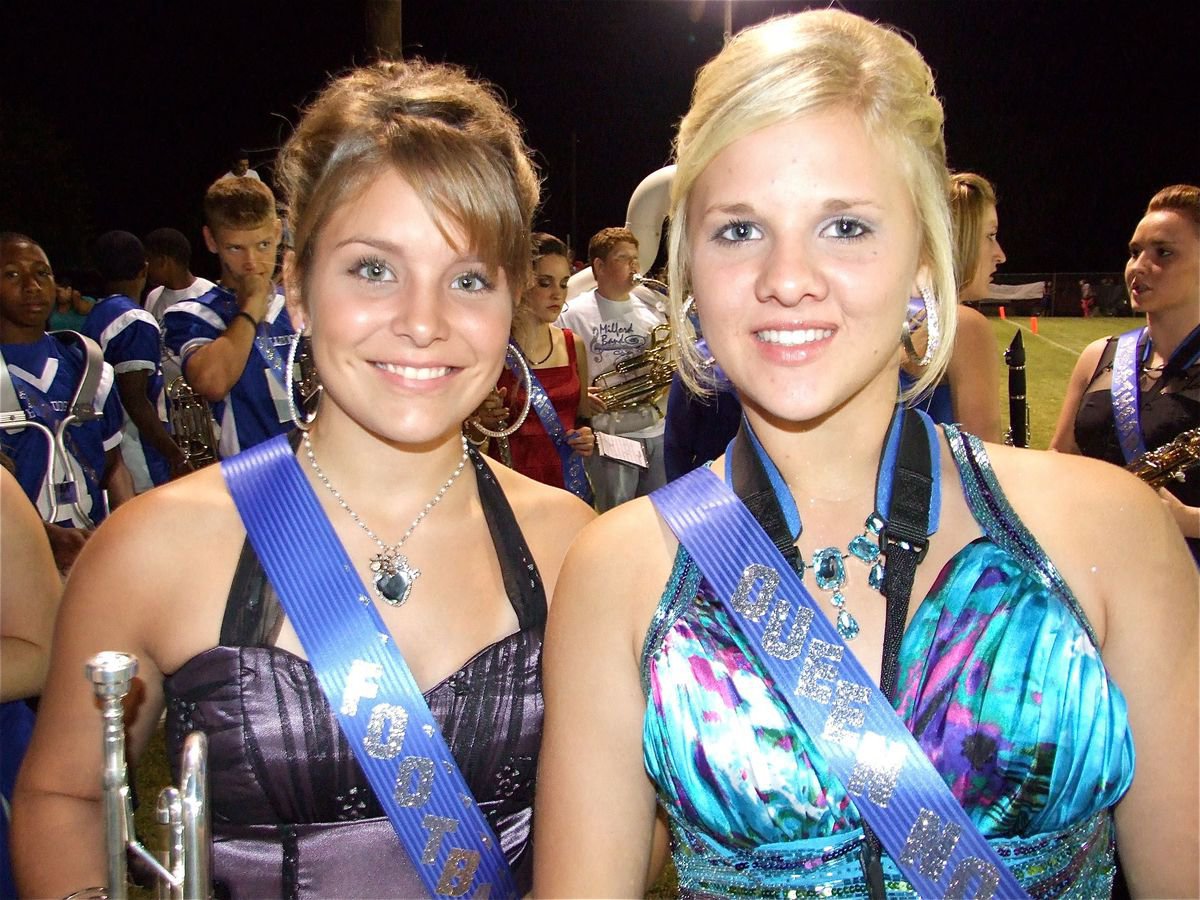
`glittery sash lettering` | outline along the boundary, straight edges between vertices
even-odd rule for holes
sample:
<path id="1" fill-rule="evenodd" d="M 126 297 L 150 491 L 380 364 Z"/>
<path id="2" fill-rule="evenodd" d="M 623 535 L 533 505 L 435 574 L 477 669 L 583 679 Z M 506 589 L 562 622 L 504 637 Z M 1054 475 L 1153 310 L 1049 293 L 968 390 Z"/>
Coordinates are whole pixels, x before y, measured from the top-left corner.
<path id="1" fill-rule="evenodd" d="M 1122 453 L 1127 464 L 1146 452 L 1140 421 L 1140 378 L 1141 350 L 1147 329 L 1143 327 L 1122 334 L 1118 339 L 1113 361 L 1111 394 L 1114 419 Z"/>
<path id="2" fill-rule="evenodd" d="M 730 614 L 776 684 L 799 724 L 809 733 L 820 752 L 890 854 L 921 897 L 1027 897 L 1025 891 L 974 826 L 912 736 L 777 549 L 739 498 L 708 469 L 698 469 L 649 495 L 657 510 L 691 555 L 718 597 L 727 598 Z"/>
<path id="3" fill-rule="evenodd" d="M 516 897 L 515 884 L 500 846 L 463 777 L 412 676 L 290 450 L 284 435 L 222 462 L 222 472 L 259 559 L 301 641 L 326 696 L 360 764 L 407 853 L 431 896 Z"/>

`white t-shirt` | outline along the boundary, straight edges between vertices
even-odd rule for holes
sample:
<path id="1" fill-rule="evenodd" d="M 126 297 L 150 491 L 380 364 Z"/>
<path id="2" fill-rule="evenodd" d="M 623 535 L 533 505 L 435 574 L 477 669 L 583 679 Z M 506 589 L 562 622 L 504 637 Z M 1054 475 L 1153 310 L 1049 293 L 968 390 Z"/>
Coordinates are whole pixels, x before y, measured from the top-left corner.
<path id="1" fill-rule="evenodd" d="M 164 285 L 153 289 L 145 297 L 144 308 L 153 315 L 161 327 L 166 310 L 178 302 L 195 299 L 207 293 L 214 287 L 214 283 L 205 278 L 197 277 L 189 287 L 178 290 L 167 289 Z M 182 374 L 179 359 L 169 352 L 164 343 L 162 347 L 161 359 L 164 389 Z"/>
<path id="2" fill-rule="evenodd" d="M 572 299 L 562 311 L 556 324 L 569 329 L 581 338 L 588 356 L 588 375 L 594 380 L 597 376 L 613 370 L 618 361 L 644 352 L 650 346 L 652 329 L 667 322 L 665 313 L 654 304 L 633 292 L 627 301 L 611 301 L 594 289 L 585 292 Z M 666 426 L 660 416 L 654 425 L 634 432 L 625 433 L 627 437 L 648 438 L 662 434 Z"/>

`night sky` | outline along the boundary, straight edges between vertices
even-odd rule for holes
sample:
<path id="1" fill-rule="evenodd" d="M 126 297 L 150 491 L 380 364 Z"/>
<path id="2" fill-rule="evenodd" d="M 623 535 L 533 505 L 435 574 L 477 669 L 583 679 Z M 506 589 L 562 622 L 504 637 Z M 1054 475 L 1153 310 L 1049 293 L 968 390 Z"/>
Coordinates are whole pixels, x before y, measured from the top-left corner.
<path id="1" fill-rule="evenodd" d="M 4 80 L 0 81 L 0 229 L 25 230 L 44 243 L 59 270 L 84 264 L 90 239 L 112 227 L 143 233 L 162 224 L 181 228 L 194 242 L 196 272 L 213 272 L 200 240 L 199 198 L 240 146 L 264 176 L 304 101 L 332 74 L 371 58 L 363 3 L 218 2 L 31 3 L 5 4 Z M 947 112 L 947 138 L 952 168 L 978 170 L 997 182 L 1007 273 L 1117 271 L 1123 264 L 1125 244 L 1149 196 L 1163 184 L 1199 180 L 1196 34 L 1200 34 L 1200 4 L 1115 4 L 964 0 L 846 0 L 843 7 L 907 31 L 933 67 Z M 405 54 L 456 62 L 499 85 L 524 123 L 544 177 L 544 204 L 537 225 L 583 245 L 594 230 L 623 222 L 629 194 L 643 176 L 669 161 L 672 129 L 685 111 L 694 72 L 722 46 L 723 3 L 669 0 L 402 0 Z M 807 4 L 734 0 L 734 30 Z"/>

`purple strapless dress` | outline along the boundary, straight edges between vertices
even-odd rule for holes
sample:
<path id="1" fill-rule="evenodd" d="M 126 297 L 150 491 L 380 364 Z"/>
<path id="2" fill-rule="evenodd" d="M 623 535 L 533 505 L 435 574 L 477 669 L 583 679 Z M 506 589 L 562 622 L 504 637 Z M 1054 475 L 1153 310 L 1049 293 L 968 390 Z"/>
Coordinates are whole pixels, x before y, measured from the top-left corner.
<path id="1" fill-rule="evenodd" d="M 195 729 L 206 733 L 209 743 L 209 795 L 212 812 L 214 897 L 341 898 L 424 897 L 425 889 L 380 807 L 307 661 L 271 645 L 283 619 L 279 604 L 248 544 L 233 579 L 219 646 L 198 654 L 165 680 L 167 752 L 176 769 L 184 736 Z M 540 661 L 546 606 L 541 582 L 506 501 L 486 470 L 477 467 L 477 477 L 509 597 L 518 616 L 519 631 L 483 649 L 424 696 L 466 780 L 503 847 L 520 893 L 529 892 L 532 878 L 531 817 L 543 715 Z"/>

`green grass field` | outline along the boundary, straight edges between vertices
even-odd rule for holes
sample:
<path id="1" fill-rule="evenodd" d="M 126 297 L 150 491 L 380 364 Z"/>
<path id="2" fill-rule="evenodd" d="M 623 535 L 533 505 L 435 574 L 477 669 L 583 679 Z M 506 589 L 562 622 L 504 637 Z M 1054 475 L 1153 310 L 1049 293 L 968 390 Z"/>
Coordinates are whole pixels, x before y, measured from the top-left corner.
<path id="1" fill-rule="evenodd" d="M 1141 320 L 1130 318 L 1038 318 L 1038 334 L 1032 334 L 1030 318 L 1011 317 L 1006 320 L 990 318 L 997 344 L 997 357 L 1003 367 L 1002 354 L 1018 327 L 1023 331 L 1026 351 L 1027 393 L 1030 410 L 1030 447 L 1045 449 L 1052 436 L 1070 374 L 1081 351 L 1094 339 L 1135 328 Z M 157 847 L 158 826 L 152 823 L 156 794 L 169 781 L 161 727 L 137 769 L 140 807 L 137 813 L 138 829 L 147 842 Z M 653 898 L 673 897 L 676 893 L 674 872 L 669 865 L 668 870 L 647 896 Z M 1007 381 L 1006 370 L 1001 371 L 1001 405 L 1005 428 L 1008 427 Z M 134 889 L 130 896 L 150 898 L 154 894 Z"/>
<path id="2" fill-rule="evenodd" d="M 1022 330 L 1026 356 L 1027 392 L 1030 422 L 1030 448 L 1046 449 L 1052 437 L 1071 372 L 1079 355 L 1088 344 L 1099 338 L 1125 331 L 1138 326 L 1142 320 L 1133 318 L 1038 318 L 1038 334 L 1032 334 L 1030 317 L 1010 317 L 1006 320 L 989 318 L 997 343 L 997 351 L 1003 367 L 1003 353 L 1018 328 Z M 1001 369 L 1001 407 L 1005 430 L 1008 426 L 1007 370 Z"/>

